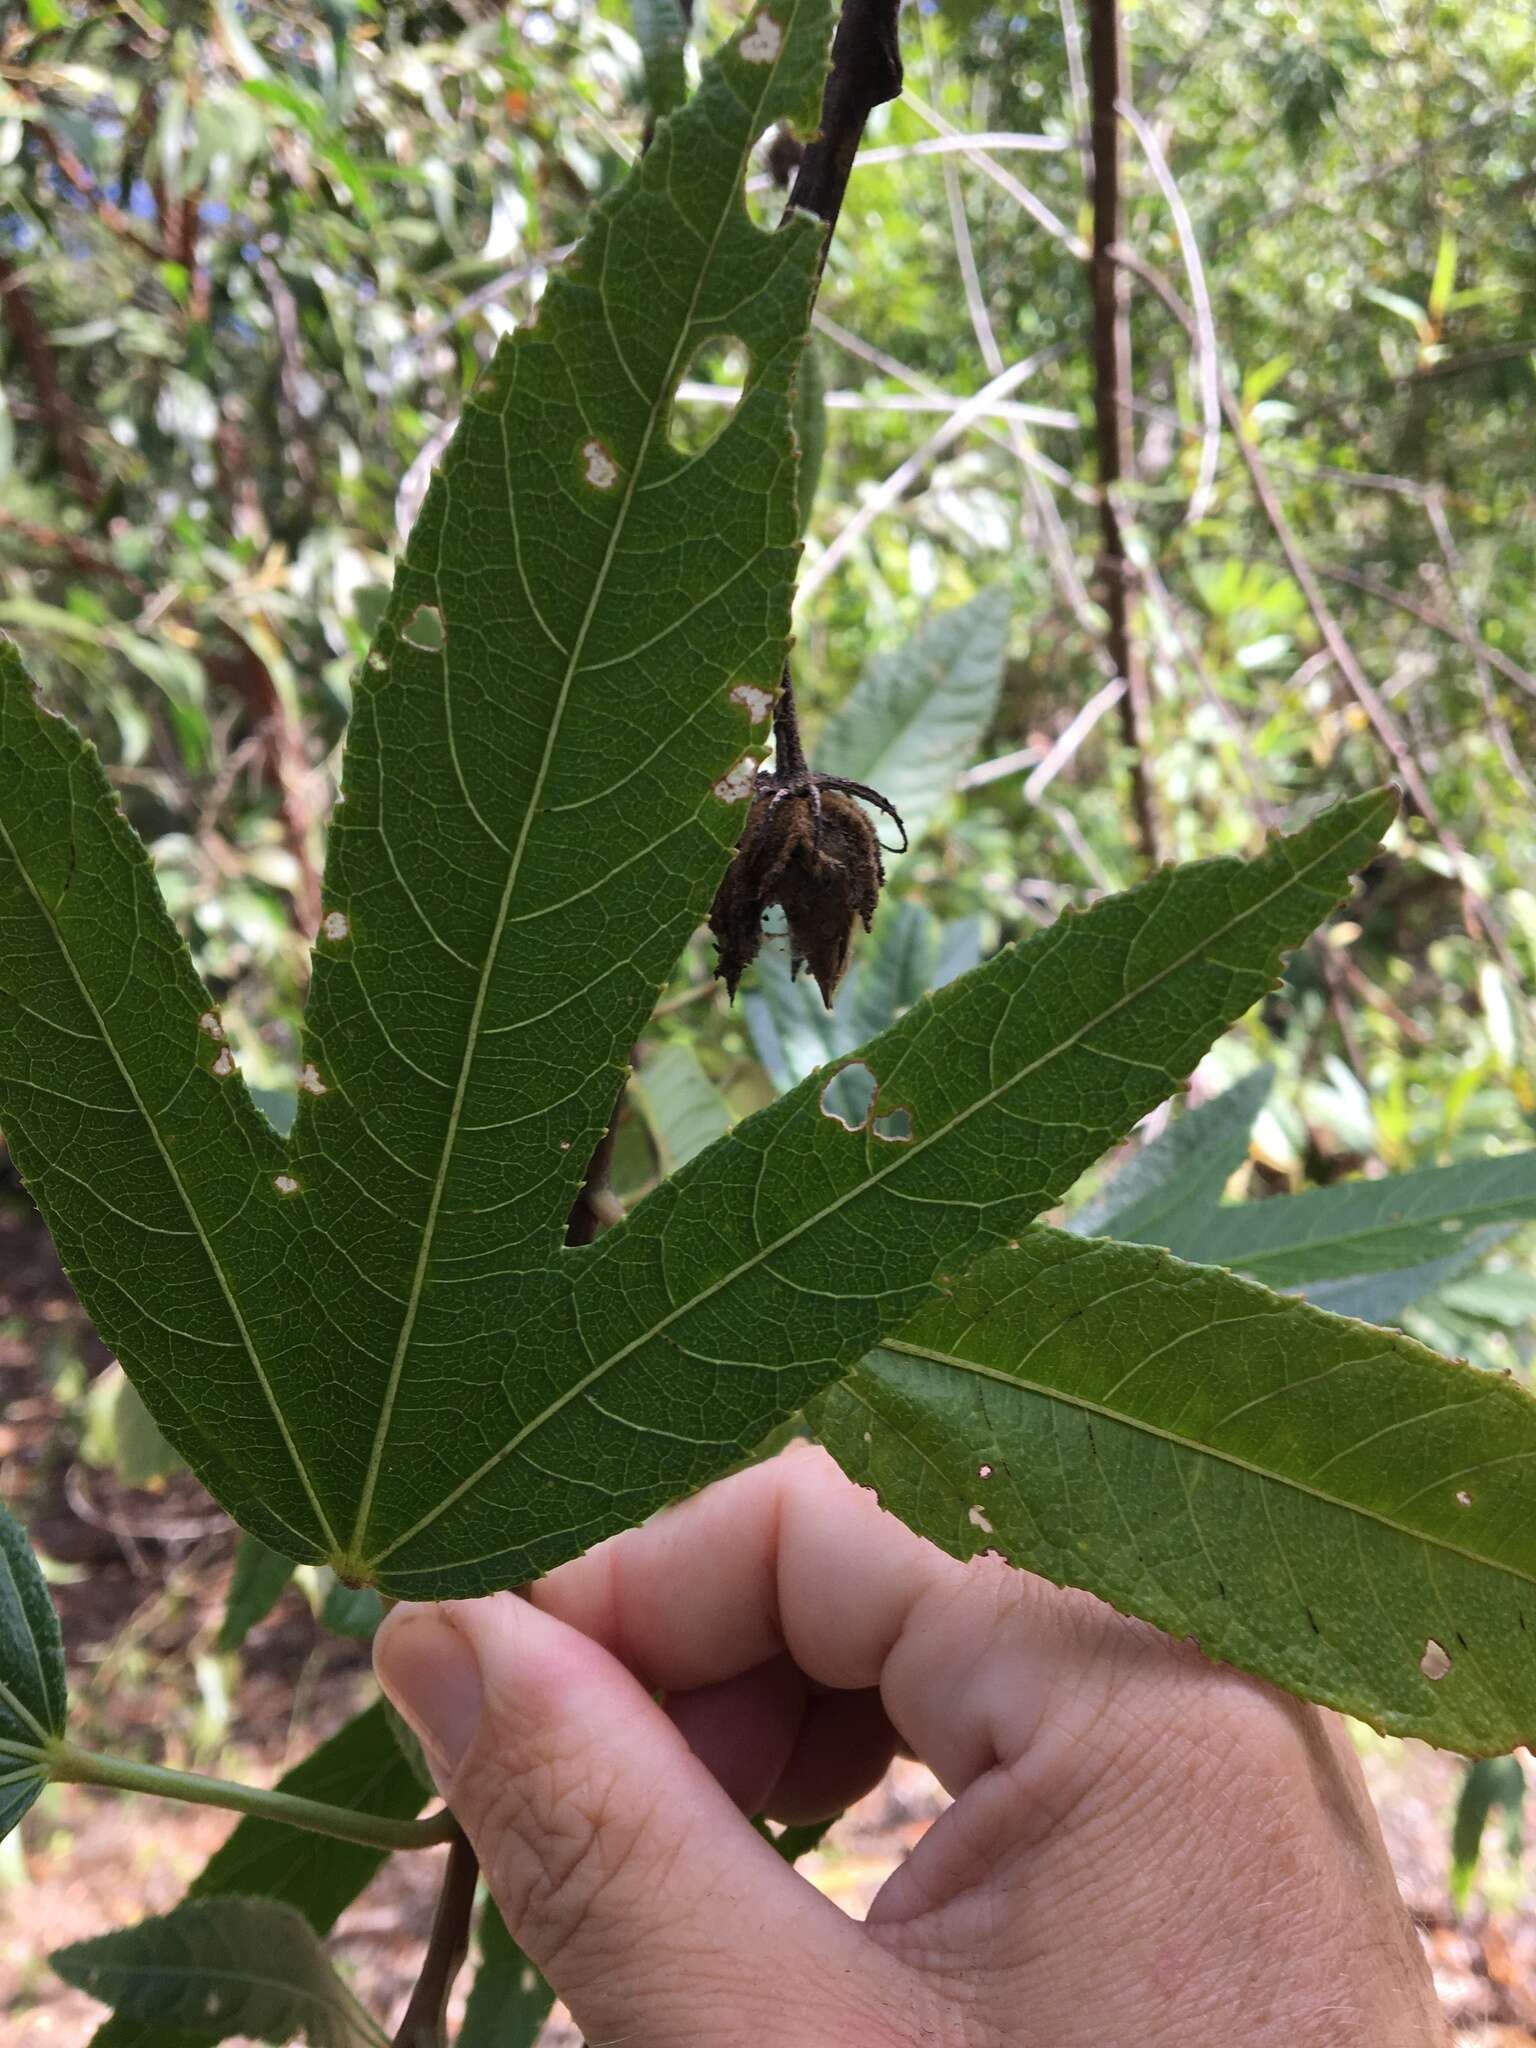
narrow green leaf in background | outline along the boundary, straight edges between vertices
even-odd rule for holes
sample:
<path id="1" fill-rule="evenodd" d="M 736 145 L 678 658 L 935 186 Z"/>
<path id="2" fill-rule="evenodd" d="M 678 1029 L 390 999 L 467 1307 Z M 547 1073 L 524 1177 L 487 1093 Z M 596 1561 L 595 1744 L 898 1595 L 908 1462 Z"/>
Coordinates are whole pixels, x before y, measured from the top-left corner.
<path id="1" fill-rule="evenodd" d="M 223 1617 L 214 1647 L 225 1654 L 240 1648 L 250 1631 L 272 1610 L 293 1576 L 294 1564 L 254 1535 L 242 1533 L 238 1544 Z"/>
<path id="2" fill-rule="evenodd" d="M 1061 1583 L 1082 1587 L 1244 1669 L 1392 1731 L 1471 1752 L 1505 1751 L 1536 1736 L 1536 1523 L 1528 1510 L 1536 1442 L 1536 1398 L 1506 1379 L 1447 1361 L 1405 1337 L 1335 1317 L 1215 1269 L 1185 1265 L 1163 1252 L 1036 1228 L 972 1270 L 812 1408 L 810 1422 L 847 1470 L 918 1531 L 963 1558 L 989 1549 Z"/>
<path id="3" fill-rule="evenodd" d="M 1206 1103 L 1175 1116 L 1166 1129 L 1132 1157 L 1097 1198 L 1070 1219 L 1069 1228 L 1085 1236 L 1108 1235 L 1127 1242 L 1162 1243 L 1160 1232 L 1174 1229 L 1186 1212 L 1202 1212 L 1217 1205 L 1227 1182 L 1248 1157 L 1251 1129 L 1267 1098 L 1274 1079 L 1274 1068 L 1263 1065 Z"/>
<path id="4" fill-rule="evenodd" d="M 1502 1809 L 1506 1818 L 1506 1840 L 1512 1859 L 1518 1864 L 1523 1835 L 1523 1813 L 1526 1790 L 1524 1768 L 1518 1756 L 1476 1759 L 1468 1767 L 1453 1819 L 1450 1885 L 1452 1900 L 1457 1912 L 1464 1913 L 1479 1864 L 1487 1822 L 1494 1811 Z"/>
<path id="5" fill-rule="evenodd" d="M 656 1145 L 661 1173 L 667 1176 L 731 1129 L 732 1117 L 723 1096 L 706 1074 L 691 1043 L 677 1039 L 655 1049 L 647 1055 L 631 1080 L 630 1089 Z"/>
<path id="6" fill-rule="evenodd" d="M 959 773 L 971 764 L 997 709 L 1009 628 L 1009 597 L 1000 584 L 957 608 L 933 615 L 918 633 L 894 651 L 876 656 L 828 723 L 813 751 L 816 768 L 879 788 L 903 815 L 910 841 L 915 845 L 951 795 Z"/>
<path id="7" fill-rule="evenodd" d="M 509 1934 L 495 1901 L 486 1900 L 478 1927 L 479 1961 L 455 2048 L 533 2048 L 554 2003 L 554 1995 L 542 1976 Z"/>
<path id="8" fill-rule="evenodd" d="M 281 2045 L 301 2036 L 318 2048 L 386 2048 L 387 2038 L 344 1985 L 301 1913 L 265 1898 L 216 1897 L 190 1902 L 162 1917 L 55 1951 L 50 1961 L 64 1981 L 112 2006 L 125 2020 L 225 2038 L 234 2033 Z"/>
<path id="9" fill-rule="evenodd" d="M 10 1833 L 35 1800 L 47 1779 L 45 1755 L 50 1743 L 63 1733 L 67 1708 L 63 1652 L 57 1616 L 35 1556 L 19 1523 L 0 1505 L 0 1840 Z"/>
<path id="10" fill-rule="evenodd" d="M 1163 1243 L 1178 1256 L 1241 1270 L 1275 1289 L 1400 1269 L 1451 1255 L 1473 1234 L 1491 1225 L 1536 1217 L 1536 1147 L 1520 1152 L 1375 1180 L 1350 1181 L 1296 1195 L 1211 1209 L 1169 1211 L 1144 1241 Z"/>

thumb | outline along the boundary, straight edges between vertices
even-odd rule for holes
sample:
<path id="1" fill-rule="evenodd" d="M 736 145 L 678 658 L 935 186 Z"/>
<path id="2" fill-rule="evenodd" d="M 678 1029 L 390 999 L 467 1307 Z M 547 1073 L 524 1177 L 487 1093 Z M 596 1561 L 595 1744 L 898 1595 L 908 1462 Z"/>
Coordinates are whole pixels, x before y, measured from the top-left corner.
<path id="1" fill-rule="evenodd" d="M 454 1807 L 512 1935 L 545 1973 L 589 2039 L 634 2048 L 721 2048 L 741 2040 L 890 2040 L 880 2021 L 880 1982 L 859 1929 L 793 1871 L 753 1829 L 645 1689 L 599 1644 L 512 1594 L 487 1599 L 395 1608 L 379 1630 L 374 1652 L 380 1683 L 421 1739 L 441 1791 Z M 829 2015 L 847 2022 L 826 2035 Z"/>

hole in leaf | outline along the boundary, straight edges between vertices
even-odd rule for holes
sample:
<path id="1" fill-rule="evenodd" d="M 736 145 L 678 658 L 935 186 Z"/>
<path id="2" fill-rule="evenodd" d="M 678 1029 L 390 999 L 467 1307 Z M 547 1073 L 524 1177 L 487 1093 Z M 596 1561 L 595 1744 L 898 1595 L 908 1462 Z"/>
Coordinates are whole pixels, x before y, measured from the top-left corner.
<path id="1" fill-rule="evenodd" d="M 434 606 L 421 605 L 417 607 L 403 630 L 403 638 L 412 646 L 426 652 L 440 652 L 446 644 L 446 634 L 441 612 Z"/>
<path id="2" fill-rule="evenodd" d="M 750 370 L 750 356 L 744 345 L 733 337 L 720 336 L 703 343 L 690 361 L 674 397 L 669 431 L 671 443 L 678 452 L 689 457 L 698 456 L 719 436 L 734 414 Z"/>
<path id="3" fill-rule="evenodd" d="M 876 1117 L 872 1125 L 873 1135 L 887 1142 L 902 1143 L 909 1141 L 914 1133 L 910 1111 L 904 1108 L 899 1108 Z"/>
<path id="4" fill-rule="evenodd" d="M 1441 1679 L 1451 1670 L 1452 1659 L 1442 1645 L 1433 1638 L 1428 1638 L 1419 1667 L 1422 1674 L 1433 1683 Z"/>
<path id="5" fill-rule="evenodd" d="M 993 1469 L 990 1464 L 984 1463 L 978 1467 L 978 1476 L 984 1480 L 989 1478 L 992 1474 Z"/>
<path id="6" fill-rule="evenodd" d="M 878 1086 L 875 1076 L 863 1062 L 855 1062 L 838 1071 L 823 1088 L 820 1099 L 823 1114 L 840 1122 L 850 1131 L 862 1130 L 868 1121 Z"/>
<path id="7" fill-rule="evenodd" d="M 1456 1504 L 1464 1509 L 1472 1506 L 1472 1496 L 1467 1490 L 1459 1490 L 1455 1496 Z"/>

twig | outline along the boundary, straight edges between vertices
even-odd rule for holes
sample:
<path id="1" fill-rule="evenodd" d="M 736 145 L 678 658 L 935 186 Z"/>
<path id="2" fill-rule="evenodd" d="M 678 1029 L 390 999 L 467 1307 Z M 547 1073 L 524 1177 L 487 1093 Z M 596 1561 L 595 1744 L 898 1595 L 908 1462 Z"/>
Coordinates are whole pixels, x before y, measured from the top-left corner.
<path id="1" fill-rule="evenodd" d="M 86 454 L 72 403 L 59 378 L 49 338 L 37 316 L 29 290 L 14 262 L 0 249 L 0 311 L 26 363 L 42 415 L 60 465 L 71 480 L 82 503 L 95 508 L 101 497 L 100 487 Z"/>
<path id="2" fill-rule="evenodd" d="M 1041 366 L 1042 357 L 1032 355 L 991 380 L 953 412 L 898 468 L 890 473 L 841 528 L 824 553 L 802 576 L 797 596 L 803 601 L 838 567 L 867 528 L 907 490 L 929 463 L 994 403 L 1020 385 Z"/>
<path id="3" fill-rule="evenodd" d="M 1121 212 L 1118 108 L 1129 99 L 1128 66 L 1116 0 L 1088 0 L 1089 66 L 1093 168 L 1093 239 L 1090 274 L 1093 306 L 1094 399 L 1102 559 L 1101 600 L 1107 615 L 1107 647 L 1116 672 L 1127 685 L 1119 701 L 1122 736 L 1128 753 L 1132 812 L 1140 857 L 1149 868 L 1159 860 L 1159 836 L 1150 780 L 1150 712 L 1145 667 L 1130 627 L 1131 568 L 1117 500 L 1118 487 L 1134 473 L 1129 411 L 1122 402 L 1132 390 L 1127 279 L 1111 253 L 1119 240 Z"/>
<path id="4" fill-rule="evenodd" d="M 1049 785 L 1074 756 L 1095 726 L 1107 712 L 1123 702 L 1126 691 L 1125 678 L 1116 676 L 1103 686 L 1075 715 L 1024 784 L 1023 795 L 1030 803 L 1038 803 Z"/>
<path id="5" fill-rule="evenodd" d="M 1315 572 L 1320 576 L 1358 590 L 1400 610 L 1431 629 L 1457 641 L 1472 652 L 1473 637 L 1462 627 L 1415 601 L 1393 587 L 1358 571 L 1335 565 L 1314 563 Z M 1536 677 L 1497 648 L 1478 637 L 1476 645 L 1484 661 L 1529 694 L 1536 698 Z"/>
<path id="6" fill-rule="evenodd" d="M 476 1854 L 462 1830 L 456 1829 L 452 1837 L 425 1958 L 404 2014 L 393 2038 L 394 2048 L 445 2048 L 447 2037 L 447 2007 L 452 1988 L 467 1954 L 471 1916 L 479 1871 Z"/>
<path id="7" fill-rule="evenodd" d="M 144 234 L 127 214 L 97 186 L 79 157 L 52 132 L 40 117 L 34 125 L 33 131 L 39 145 L 52 161 L 63 179 L 88 205 L 104 227 L 153 261 L 179 260 L 174 252 Z M 33 99 L 39 117 L 43 111 L 41 105 Z"/>
<path id="8" fill-rule="evenodd" d="M 1472 656 L 1484 712 L 1506 771 L 1528 800 L 1536 806 L 1536 785 L 1519 760 L 1508 727 L 1499 709 L 1477 619 L 1466 595 L 1458 553 L 1439 492 L 1431 492 L 1424 501 L 1425 512 L 1444 562 L 1450 594 L 1463 623 L 1466 645 Z"/>
<path id="9" fill-rule="evenodd" d="M 1462 890 L 1463 913 L 1469 929 L 1482 929 L 1515 986 L 1523 985 L 1521 974 L 1491 908 L 1473 893 L 1467 852 L 1442 818 L 1412 752 L 1384 700 L 1364 672 L 1326 600 L 1310 562 L 1297 541 L 1257 447 L 1246 434 L 1239 409 L 1224 383 L 1219 386 L 1223 412 L 1247 468 L 1253 490 L 1332 659 L 1388 752 L 1406 790 L 1445 852 Z M 1193 317 L 1167 278 L 1129 249 L 1118 243 L 1111 252 L 1115 261 L 1140 276 L 1190 336 L 1193 332 Z"/>
<path id="10" fill-rule="evenodd" d="M 1196 328 L 1193 356 L 1204 424 L 1196 485 L 1185 513 L 1185 524 L 1196 524 L 1208 508 L 1216 480 L 1222 422 L 1219 395 L 1219 357 L 1214 315 L 1193 223 L 1176 180 L 1151 127 L 1128 101 L 1121 100 L 1117 110 L 1134 132 L 1173 220 L 1189 286 Z"/>
<path id="11" fill-rule="evenodd" d="M 963 135 L 946 117 L 930 106 L 909 87 L 903 95 L 905 103 L 939 134 L 952 138 L 963 145 L 963 151 L 991 181 L 1016 201 L 1039 226 L 1081 260 L 1086 260 L 1090 252 L 1078 236 L 1041 200 L 969 137 Z"/>
<path id="12" fill-rule="evenodd" d="M 1059 0 L 1059 13 L 1061 22 L 1075 137 L 1078 150 L 1084 191 L 1090 190 L 1093 172 L 1087 79 L 1082 50 L 1082 32 L 1074 0 Z"/>
<path id="13" fill-rule="evenodd" d="M 137 576 L 96 551 L 76 535 L 19 517 L 0 507 L 0 530 L 14 533 L 19 539 L 44 552 L 61 554 L 76 568 L 88 574 L 121 582 L 138 595 L 147 595 L 149 587 Z"/>

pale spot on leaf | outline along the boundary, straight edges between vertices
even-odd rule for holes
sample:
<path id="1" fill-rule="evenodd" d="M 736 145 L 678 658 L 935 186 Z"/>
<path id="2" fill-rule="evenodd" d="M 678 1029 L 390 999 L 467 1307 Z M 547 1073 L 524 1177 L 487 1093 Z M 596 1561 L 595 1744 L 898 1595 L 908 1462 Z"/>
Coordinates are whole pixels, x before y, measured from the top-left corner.
<path id="1" fill-rule="evenodd" d="M 216 1043 L 223 1043 L 226 1035 L 221 1022 L 215 1012 L 207 1011 L 199 1017 L 199 1028 Z"/>
<path id="2" fill-rule="evenodd" d="M 1442 1679 L 1451 1669 L 1452 1660 L 1442 1645 L 1433 1638 L 1428 1638 L 1419 1666 L 1421 1673 L 1432 1682 Z"/>
<path id="3" fill-rule="evenodd" d="M 605 491 L 612 489 L 618 478 L 618 467 L 599 439 L 591 438 L 583 446 L 584 474 L 587 482 L 594 488 Z"/>
<path id="4" fill-rule="evenodd" d="M 236 1063 L 230 1049 L 226 1046 L 218 1054 L 212 1064 L 211 1071 L 216 1078 L 226 1078 L 235 1072 Z"/>
<path id="5" fill-rule="evenodd" d="M 968 1520 L 971 1525 L 987 1535 L 994 1533 L 993 1526 L 980 1507 L 973 1505 L 968 1509 Z"/>
<path id="6" fill-rule="evenodd" d="M 322 922 L 321 931 L 326 938 L 333 941 L 342 941 L 350 935 L 350 925 L 347 916 L 339 911 L 332 911 L 326 915 Z"/>
<path id="7" fill-rule="evenodd" d="M 291 1175 L 283 1173 L 274 1176 L 273 1184 L 276 1190 L 285 1197 L 299 1192 L 299 1181 Z"/>
<path id="8" fill-rule="evenodd" d="M 1455 1495 L 1456 1505 L 1465 1508 L 1472 1506 L 1472 1496 L 1467 1490 L 1459 1490 Z"/>
<path id="9" fill-rule="evenodd" d="M 783 43 L 783 32 L 777 21 L 769 14 L 763 12 L 739 45 L 740 55 L 750 63 L 771 63 L 777 58 Z"/>
<path id="10" fill-rule="evenodd" d="M 756 765 L 751 757 L 743 756 L 727 774 L 713 784 L 713 794 L 723 802 L 734 803 L 745 800 L 754 791 L 756 775 Z"/>
<path id="11" fill-rule="evenodd" d="M 314 1063 L 306 1061 L 301 1070 L 298 1085 L 300 1090 L 314 1096 L 320 1096 L 328 1093 L 327 1086 Z"/>
<path id="12" fill-rule="evenodd" d="M 739 683 L 729 691 L 730 700 L 742 706 L 747 712 L 750 721 L 755 724 L 765 719 L 772 708 L 773 697 L 771 692 L 747 683 Z"/>

